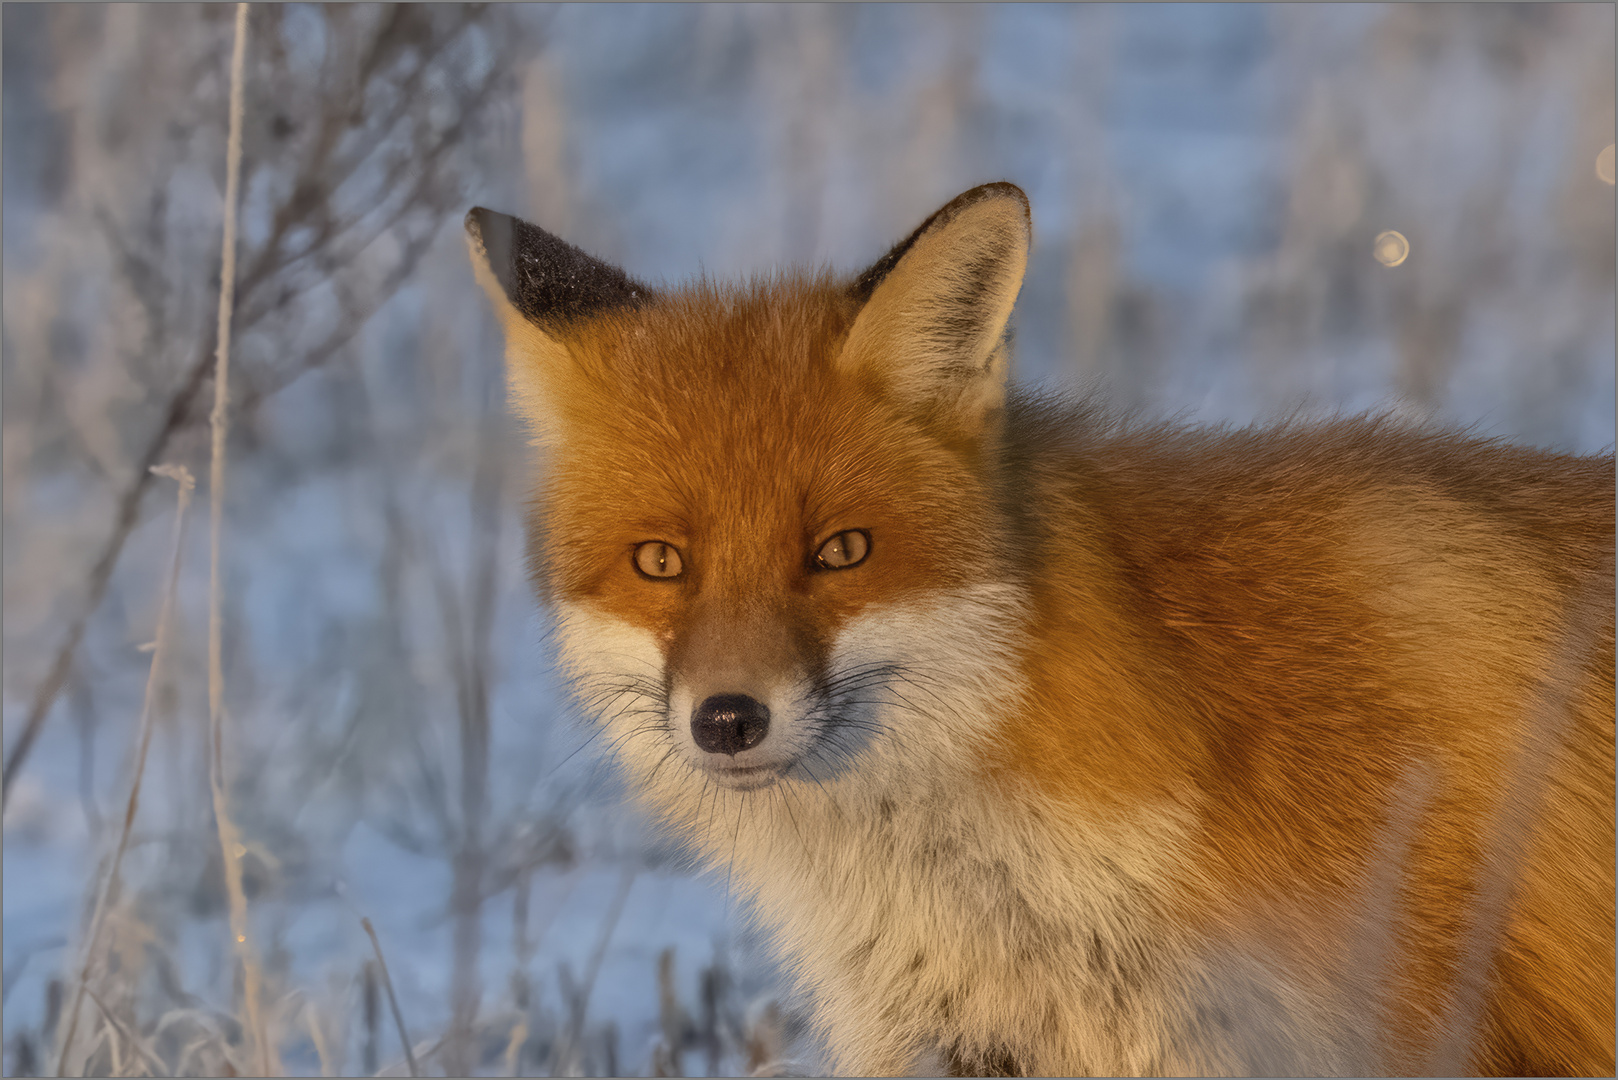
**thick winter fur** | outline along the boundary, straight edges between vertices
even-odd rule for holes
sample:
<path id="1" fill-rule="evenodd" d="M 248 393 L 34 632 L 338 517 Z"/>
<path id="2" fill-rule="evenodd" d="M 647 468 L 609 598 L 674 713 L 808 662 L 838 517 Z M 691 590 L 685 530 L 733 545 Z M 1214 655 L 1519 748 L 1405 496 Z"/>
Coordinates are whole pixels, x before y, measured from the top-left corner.
<path id="1" fill-rule="evenodd" d="M 852 282 L 805 275 L 653 293 L 529 225 L 479 210 L 468 219 L 475 265 L 507 327 L 512 392 L 540 447 L 530 553 L 536 585 L 557 613 L 562 657 L 645 806 L 721 868 L 769 926 L 809 992 L 838 1070 L 849 1073 L 1612 1073 L 1614 1065 L 1614 459 L 1569 457 L 1370 417 L 1235 431 L 1121 424 L 1095 409 L 1007 390 L 1004 336 L 1030 242 L 1026 199 L 1008 183 L 968 191 Z M 713 696 L 739 693 L 769 709 L 768 736 L 736 754 L 701 749 L 692 712 Z M 513 286 L 516 262 L 570 276 L 565 310 L 535 305 L 557 282 Z M 863 562 L 827 570 L 815 556 L 847 529 L 870 538 Z M 658 578 L 636 570 L 636 546 L 652 542 L 678 551 L 680 573 Z"/>

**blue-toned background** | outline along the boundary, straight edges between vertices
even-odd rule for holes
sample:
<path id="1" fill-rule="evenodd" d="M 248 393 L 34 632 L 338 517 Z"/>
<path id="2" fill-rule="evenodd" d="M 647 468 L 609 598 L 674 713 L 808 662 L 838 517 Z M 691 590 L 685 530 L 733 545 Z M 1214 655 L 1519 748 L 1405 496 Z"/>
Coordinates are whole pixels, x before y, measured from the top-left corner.
<path id="1" fill-rule="evenodd" d="M 459 219 L 474 202 L 521 214 L 647 280 L 728 277 L 804 261 L 857 271 L 953 194 L 989 179 L 1017 181 L 1032 199 L 1036 245 L 1016 317 L 1018 377 L 1197 422 L 1254 422 L 1293 412 L 1390 406 L 1561 450 L 1592 453 L 1614 443 L 1614 17 L 1611 5 L 853 5 L 255 6 L 251 18 L 224 570 L 228 761 L 272 1035 L 288 1072 L 403 1070 L 387 1007 L 367 1011 L 370 947 L 357 919 L 374 920 L 424 1069 L 497 1073 L 744 1072 L 783 1055 L 814 1067 L 816 1046 L 798 1033 L 798 1003 L 717 878 L 697 875 L 630 811 L 564 700 L 522 572 L 523 436 L 503 414 L 498 332 L 468 272 Z M 6 5 L 3 10 L 3 730 L 10 769 L 51 666 L 66 655 L 69 674 L 8 786 L 4 825 L 5 1071 L 54 1070 L 61 1012 L 102 865 L 121 824 L 174 524 L 175 487 L 145 467 L 179 463 L 198 476 L 139 817 L 92 983 L 124 1029 L 86 1007 L 69 1068 L 141 1069 L 135 1039 L 170 1069 L 207 1074 L 245 1065 L 206 769 L 207 407 L 219 257 L 231 6 Z M 1407 238 L 1408 258 L 1386 267 L 1372 249 L 1389 229 Z"/>

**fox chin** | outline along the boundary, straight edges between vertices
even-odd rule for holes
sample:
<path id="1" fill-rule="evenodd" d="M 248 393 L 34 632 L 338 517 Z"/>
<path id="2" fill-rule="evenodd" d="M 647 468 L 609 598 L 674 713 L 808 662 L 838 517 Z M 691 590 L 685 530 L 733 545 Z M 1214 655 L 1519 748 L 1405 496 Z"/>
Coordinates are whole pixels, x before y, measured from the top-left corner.
<path id="1" fill-rule="evenodd" d="M 1374 415 L 1234 430 L 1125 422 L 1093 404 L 1039 396 L 1010 385 L 1007 330 L 1032 240 L 1027 197 L 1004 181 L 960 194 L 857 276 L 805 273 L 654 289 L 527 222 L 478 207 L 466 219 L 473 266 L 505 329 L 512 406 L 530 424 L 536 457 L 528 556 L 537 593 L 556 615 L 560 656 L 585 714 L 603 729 L 640 803 L 730 875 L 799 979 L 837 1071 L 854 1075 L 1307 1074 L 1612 1074 L 1614 1066 L 1614 458 L 1556 454 Z"/>

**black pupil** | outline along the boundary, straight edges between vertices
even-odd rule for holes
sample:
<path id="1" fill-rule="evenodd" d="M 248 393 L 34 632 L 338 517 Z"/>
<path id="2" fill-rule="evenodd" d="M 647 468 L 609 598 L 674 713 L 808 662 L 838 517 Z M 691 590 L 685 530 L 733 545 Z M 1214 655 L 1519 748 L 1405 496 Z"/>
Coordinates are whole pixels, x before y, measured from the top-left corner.
<path id="1" fill-rule="evenodd" d="M 851 566 L 863 559 L 865 547 L 863 535 L 853 531 L 846 531 L 835 536 L 823 547 L 820 557 L 820 563 L 827 568 L 842 568 Z"/>

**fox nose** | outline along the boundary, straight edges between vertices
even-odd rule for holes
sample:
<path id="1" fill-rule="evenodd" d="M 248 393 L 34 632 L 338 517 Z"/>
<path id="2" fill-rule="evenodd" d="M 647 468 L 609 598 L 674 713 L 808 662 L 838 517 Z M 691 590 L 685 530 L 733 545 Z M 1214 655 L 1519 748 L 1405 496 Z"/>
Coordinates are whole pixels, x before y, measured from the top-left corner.
<path id="1" fill-rule="evenodd" d="M 691 723 L 693 739 L 700 748 L 709 753 L 734 755 L 757 745 L 765 739 L 769 724 L 769 710 L 764 704 L 747 695 L 735 694 L 709 696 L 693 713 Z"/>

